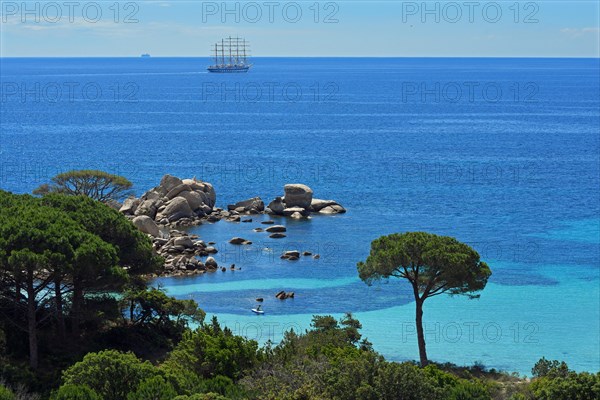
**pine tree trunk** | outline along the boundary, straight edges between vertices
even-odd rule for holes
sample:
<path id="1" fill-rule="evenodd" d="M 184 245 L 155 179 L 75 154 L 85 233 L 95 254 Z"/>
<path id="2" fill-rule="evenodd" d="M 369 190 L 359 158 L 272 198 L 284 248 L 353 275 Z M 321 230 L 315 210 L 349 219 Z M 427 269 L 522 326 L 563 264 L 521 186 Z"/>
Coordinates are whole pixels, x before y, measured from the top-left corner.
<path id="1" fill-rule="evenodd" d="M 15 304 L 14 311 L 14 316 L 15 320 L 18 320 L 20 316 L 20 312 L 19 307 L 20 304 L 22 299 L 21 296 L 21 280 L 17 278 L 15 280 L 15 299 L 14 306 Z"/>
<path id="2" fill-rule="evenodd" d="M 421 367 L 425 367 L 428 363 L 426 351 L 426 347 L 423 328 L 422 320 L 423 312 L 422 306 L 424 301 L 418 298 L 416 300 L 416 325 L 417 331 L 420 360 Z"/>
<path id="3" fill-rule="evenodd" d="M 71 317 L 72 323 L 72 332 L 75 337 L 79 337 L 81 333 L 80 328 L 81 311 L 81 307 L 83 299 L 83 294 L 80 280 L 75 279 L 73 283 L 74 287 L 73 290 L 72 313 Z"/>
<path id="4" fill-rule="evenodd" d="M 28 325 L 29 349 L 30 363 L 30 367 L 35 370 L 38 366 L 38 354 L 37 331 L 36 308 L 36 304 L 33 274 L 29 271 L 27 279 L 27 299 L 28 305 L 27 309 Z"/>
<path id="5" fill-rule="evenodd" d="M 64 341 L 66 334 L 65 322 L 63 312 L 63 301 L 61 287 L 61 282 L 60 278 L 56 278 L 54 283 L 55 289 L 56 314 L 57 326 L 57 331 L 59 339 Z"/>

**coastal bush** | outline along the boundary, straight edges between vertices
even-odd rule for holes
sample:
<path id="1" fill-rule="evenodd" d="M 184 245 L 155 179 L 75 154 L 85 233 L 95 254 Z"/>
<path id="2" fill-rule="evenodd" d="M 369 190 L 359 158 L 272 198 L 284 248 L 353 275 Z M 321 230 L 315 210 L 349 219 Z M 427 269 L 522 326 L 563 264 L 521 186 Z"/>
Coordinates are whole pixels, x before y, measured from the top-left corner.
<path id="1" fill-rule="evenodd" d="M 600 373 L 593 374 L 585 372 L 579 373 L 571 371 L 565 376 L 553 376 L 549 375 L 539 378 L 534 379 L 530 385 L 529 389 L 535 400 L 595 400 L 600 399 Z"/>
<path id="2" fill-rule="evenodd" d="M 419 368 L 413 364 L 409 363 L 399 363 L 389 362 L 383 364 L 374 377 L 374 384 L 378 399 L 403 400 L 415 400 L 428 399 L 433 400 L 442 399 L 442 391 L 435 385 L 435 381 L 429 377 Z"/>
<path id="3" fill-rule="evenodd" d="M 0 400 L 15 400 L 15 398 L 14 394 L 11 390 L 4 386 L 5 385 L 0 384 Z"/>
<path id="4" fill-rule="evenodd" d="M 129 400 L 171 400 L 178 395 L 172 385 L 164 380 L 161 376 L 155 376 L 142 381 L 136 391 L 129 394 L 127 398 Z"/>
<path id="5" fill-rule="evenodd" d="M 492 400 L 492 398 L 487 387 L 483 384 L 477 380 L 469 381 L 463 379 L 458 382 L 451 390 L 448 397 L 448 400 Z"/>
<path id="6" fill-rule="evenodd" d="M 567 377 L 570 372 L 568 366 L 564 361 L 552 360 L 547 360 L 544 356 L 539 360 L 538 360 L 532 369 L 532 375 L 535 377 L 543 377 L 547 376 L 556 377 Z"/>
<path id="7" fill-rule="evenodd" d="M 201 393 L 203 394 L 184 395 L 178 396 L 172 399 L 175 400 L 230 400 L 228 398 L 215 393 Z"/>
<path id="8" fill-rule="evenodd" d="M 71 385 L 67 385 L 61 386 L 57 392 L 51 396 L 51 400 L 102 400 L 102 398 L 94 391 L 89 387 L 85 385 Z"/>
<path id="9" fill-rule="evenodd" d="M 312 329 L 303 334 L 297 334 L 293 331 L 286 332 L 281 343 L 273 348 L 265 351 L 267 359 L 241 380 L 240 384 L 250 393 L 250 398 L 261 399 L 314 399 L 375 400 L 379 398 L 375 384 L 375 377 L 383 362 L 383 358 L 361 342 L 360 323 L 348 314 L 338 321 L 330 316 L 314 316 L 311 325 Z"/>
<path id="10" fill-rule="evenodd" d="M 203 379 L 210 379 L 220 375 L 236 380 L 246 371 L 256 366 L 263 356 L 259 351 L 257 342 L 243 337 L 234 335 L 228 328 L 222 328 L 214 316 L 210 323 L 204 323 L 194 331 L 185 332 L 181 341 L 171 353 L 164 364 L 172 371 L 183 370 L 190 370 Z"/>
<path id="11" fill-rule="evenodd" d="M 242 389 L 235 384 L 233 380 L 225 376 L 219 375 L 213 378 L 203 380 L 199 386 L 199 392 L 206 393 L 212 393 L 217 394 L 231 398 L 242 398 L 244 393 Z"/>
<path id="12" fill-rule="evenodd" d="M 80 361 L 63 372 L 63 381 L 65 385 L 86 385 L 105 399 L 118 400 L 126 400 L 129 393 L 137 390 L 141 382 L 158 375 L 159 371 L 147 361 L 141 361 L 132 353 L 124 353 L 112 350 L 107 350 L 96 353 L 89 353 Z"/>

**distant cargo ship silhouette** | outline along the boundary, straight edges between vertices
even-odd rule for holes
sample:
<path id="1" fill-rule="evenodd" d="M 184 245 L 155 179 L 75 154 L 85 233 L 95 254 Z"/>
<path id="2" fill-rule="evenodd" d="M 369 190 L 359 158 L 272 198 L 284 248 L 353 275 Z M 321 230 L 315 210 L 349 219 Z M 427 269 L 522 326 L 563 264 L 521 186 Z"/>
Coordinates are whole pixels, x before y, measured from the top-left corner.
<path id="1" fill-rule="evenodd" d="M 208 66 L 207 71 L 215 73 L 244 73 L 248 71 L 252 65 L 248 62 L 249 52 L 249 44 L 245 39 L 237 37 L 233 38 L 230 35 L 228 38 L 222 39 L 220 43 L 215 43 L 214 50 L 214 65 Z"/>

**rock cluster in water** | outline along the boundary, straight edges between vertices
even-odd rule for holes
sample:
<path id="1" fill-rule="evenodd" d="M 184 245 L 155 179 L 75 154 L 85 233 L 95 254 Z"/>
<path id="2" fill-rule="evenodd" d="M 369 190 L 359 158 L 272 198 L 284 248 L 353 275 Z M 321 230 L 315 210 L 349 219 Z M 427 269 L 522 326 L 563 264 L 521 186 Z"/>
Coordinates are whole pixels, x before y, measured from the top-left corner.
<path id="1" fill-rule="evenodd" d="M 218 267 L 218 263 L 211 255 L 216 254 L 218 251 L 214 246 L 208 245 L 196 235 L 190 235 L 185 232 L 174 230 L 169 231 L 169 238 L 162 238 L 158 237 L 154 238 L 153 243 L 154 248 L 165 260 L 163 275 L 170 275 L 197 274 L 207 272 L 216 271 Z M 196 257 L 203 257 L 207 256 L 209 257 L 203 262 Z"/>
<path id="2" fill-rule="evenodd" d="M 285 216 L 300 219 L 308 216 L 313 212 L 324 214 L 332 214 L 345 213 L 346 211 L 340 204 L 333 200 L 325 200 L 313 198 L 313 192 L 311 188 L 302 184 L 288 184 L 284 186 L 284 197 L 277 197 L 271 201 L 265 211 L 270 214 Z"/>
<path id="3" fill-rule="evenodd" d="M 149 190 L 138 198 L 127 198 L 120 208 L 120 212 L 127 216 L 138 229 L 152 237 L 154 247 L 158 254 L 165 258 L 165 275 L 195 274 L 219 270 L 218 262 L 210 255 L 218 252 L 211 241 L 207 244 L 196 236 L 172 228 L 200 225 L 203 221 L 216 222 L 222 219 L 231 222 L 251 223 L 251 214 L 267 214 L 297 218 L 308 218 L 311 213 L 330 214 L 346 213 L 345 209 L 336 201 L 313 198 L 313 190 L 304 184 L 288 184 L 284 186 L 284 196 L 275 198 L 267 207 L 260 197 L 255 197 L 229 205 L 224 209 L 216 207 L 216 192 L 211 184 L 195 179 L 182 179 L 167 174 L 161 180 L 158 186 Z M 257 232 L 266 232 L 272 240 L 286 237 L 286 226 L 276 224 L 271 220 L 261 222 L 266 228 L 253 228 Z M 228 242 L 235 245 L 251 245 L 252 242 L 241 237 L 234 237 Z M 300 254 L 294 251 L 293 253 L 281 257 L 291 261 L 299 259 Z M 208 257 L 203 263 L 197 257 Z M 304 256 L 311 255 L 305 251 Z M 222 271 L 227 270 L 221 266 Z"/>
<path id="4" fill-rule="evenodd" d="M 169 175 L 165 175 L 158 186 L 146 192 L 139 198 L 130 198 L 125 201 L 120 209 L 123 214 L 133 216 L 133 222 L 140 230 L 153 236 L 158 236 L 158 226 L 177 225 L 182 226 L 199 224 L 203 218 L 207 218 L 215 212 L 216 194 L 214 188 L 210 183 L 199 181 L 195 179 L 182 179 Z"/>

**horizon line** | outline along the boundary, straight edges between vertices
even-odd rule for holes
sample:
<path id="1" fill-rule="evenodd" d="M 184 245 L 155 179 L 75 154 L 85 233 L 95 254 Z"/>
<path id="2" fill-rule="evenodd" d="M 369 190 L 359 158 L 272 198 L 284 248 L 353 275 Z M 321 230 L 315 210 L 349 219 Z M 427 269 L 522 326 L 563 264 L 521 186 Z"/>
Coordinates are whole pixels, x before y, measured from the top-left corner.
<path id="1" fill-rule="evenodd" d="M 418 58 L 435 58 L 458 59 L 545 59 L 596 59 L 600 60 L 600 55 L 594 56 L 278 56 L 272 55 L 270 56 L 254 56 L 250 59 L 279 58 L 362 58 L 367 59 L 380 58 L 384 59 L 397 58 L 411 59 Z M 151 58 L 197 58 L 202 59 L 206 58 L 211 59 L 211 56 L 156 56 L 142 57 L 141 55 L 121 56 L 102 55 L 88 56 L 0 56 L 0 59 L 49 58 L 47 59 L 58 58 L 131 58 L 135 59 L 142 58 L 146 59 Z"/>

